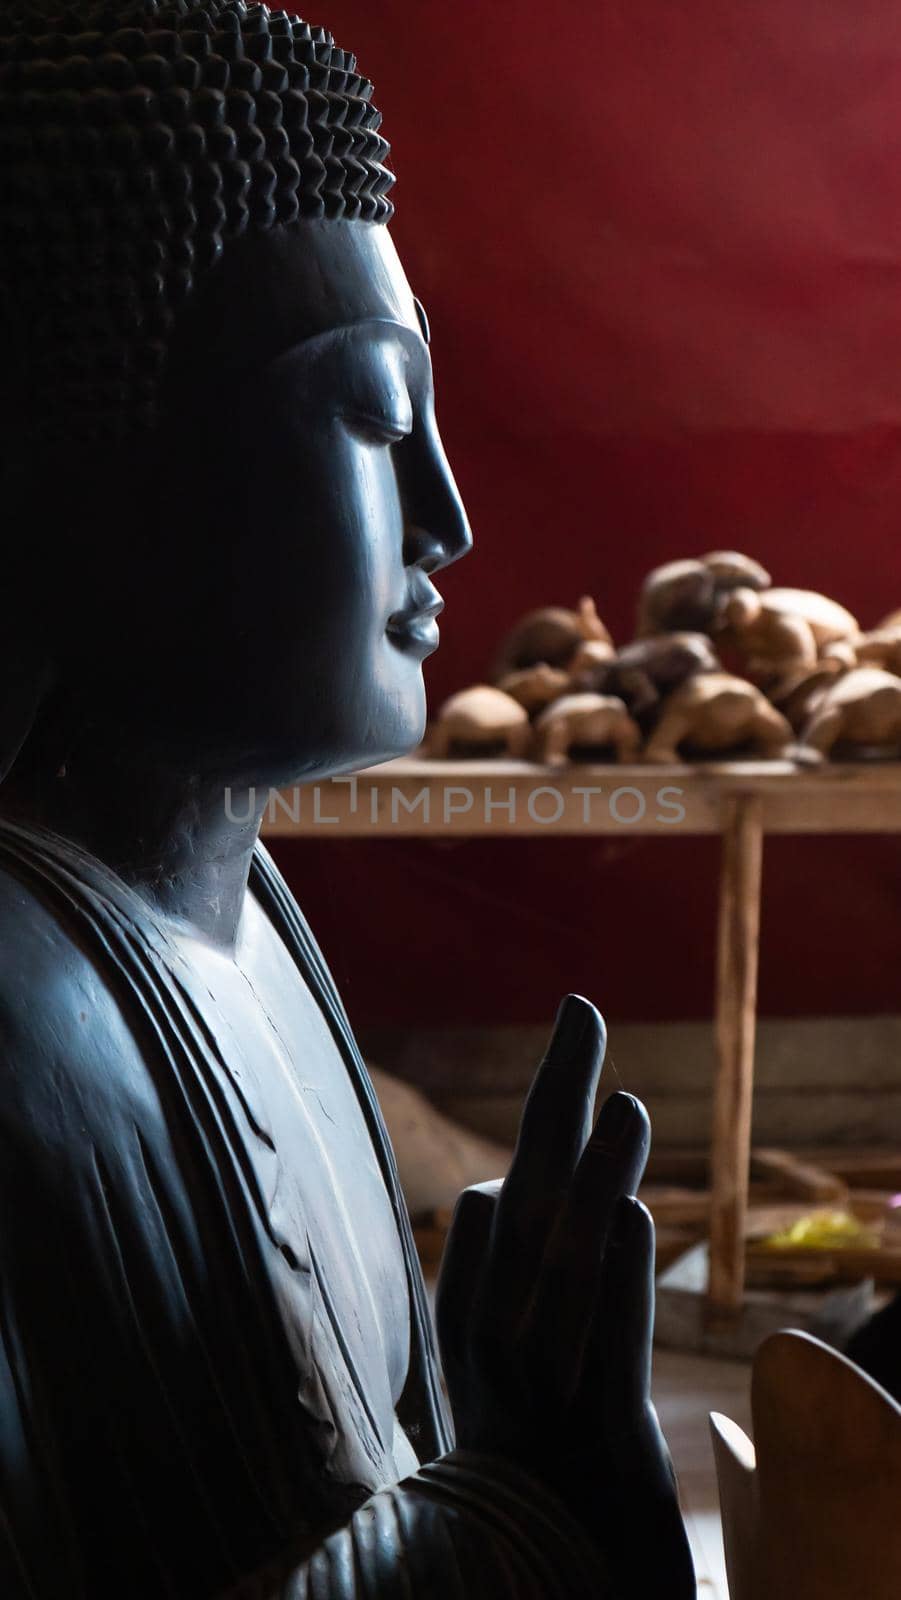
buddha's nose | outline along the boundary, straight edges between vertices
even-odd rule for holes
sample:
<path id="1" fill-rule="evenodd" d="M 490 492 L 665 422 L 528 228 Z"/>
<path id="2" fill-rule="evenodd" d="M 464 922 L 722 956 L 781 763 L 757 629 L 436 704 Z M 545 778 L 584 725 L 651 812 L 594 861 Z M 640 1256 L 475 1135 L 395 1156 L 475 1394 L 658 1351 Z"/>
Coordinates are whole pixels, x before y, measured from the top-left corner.
<path id="1" fill-rule="evenodd" d="M 405 534 L 404 562 L 408 566 L 416 566 L 428 574 L 448 566 L 469 552 L 473 542 L 470 527 L 461 502 L 452 526 L 449 521 L 441 530 L 433 524 L 426 528 L 416 524 L 408 525 Z"/>
<path id="2" fill-rule="evenodd" d="M 420 461 L 419 470 L 406 486 L 409 492 L 405 497 L 404 563 L 429 573 L 442 569 L 459 559 L 471 549 L 473 540 L 470 524 L 458 489 L 440 441 L 434 437 L 426 459 Z"/>

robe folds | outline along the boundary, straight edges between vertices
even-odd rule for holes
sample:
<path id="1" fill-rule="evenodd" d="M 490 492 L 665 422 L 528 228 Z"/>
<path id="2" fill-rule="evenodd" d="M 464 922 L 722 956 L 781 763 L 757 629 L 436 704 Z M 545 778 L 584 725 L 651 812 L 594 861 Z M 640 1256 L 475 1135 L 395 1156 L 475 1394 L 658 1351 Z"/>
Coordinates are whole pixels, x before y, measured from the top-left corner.
<path id="1" fill-rule="evenodd" d="M 265 850 L 256 850 L 249 886 L 320 1007 L 354 1091 L 390 1202 L 409 1295 L 410 1361 L 395 1419 L 421 1466 L 399 1480 L 392 1438 L 368 1395 L 365 1362 L 355 1355 L 351 1314 L 300 1242 L 279 1238 L 246 1151 L 248 1109 L 181 967 L 145 902 L 97 860 L 54 834 L 0 821 L 0 872 L 22 891 L 23 917 L 37 902 L 54 929 L 53 961 L 90 968 L 84 1012 L 28 1016 L 28 998 L 0 983 L 0 1595 L 6 1600 L 339 1600 L 600 1597 L 610 1594 L 596 1550 L 560 1503 L 509 1463 L 454 1450 L 419 1265 L 386 1131 L 345 1012 L 311 932 Z M 92 1006 L 109 1009 L 138 1044 L 119 1069 L 81 1045 L 78 1028 Z M 289 1338 L 279 1299 L 292 1295 L 293 1334 Z"/>

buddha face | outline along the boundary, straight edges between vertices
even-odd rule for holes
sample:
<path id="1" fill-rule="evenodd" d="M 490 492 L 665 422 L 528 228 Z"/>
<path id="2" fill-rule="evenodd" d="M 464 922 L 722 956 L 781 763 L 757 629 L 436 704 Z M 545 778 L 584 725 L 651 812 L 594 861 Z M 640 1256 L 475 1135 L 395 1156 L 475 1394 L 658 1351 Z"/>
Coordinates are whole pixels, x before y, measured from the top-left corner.
<path id="1" fill-rule="evenodd" d="M 357 222 L 312 221 L 236 243 L 197 293 L 173 347 L 156 476 L 142 507 L 148 560 L 166 572 L 165 604 L 135 601 L 151 638 L 139 642 L 133 622 L 121 654 L 154 661 L 139 697 L 145 717 L 158 718 L 161 736 L 176 737 L 196 766 L 237 781 L 278 783 L 345 771 L 407 751 L 420 740 L 426 723 L 422 662 L 437 646 L 441 599 L 433 578 L 471 546 L 470 530 L 437 432 L 425 318 L 414 299 L 386 228 Z M 141 578 L 142 560 L 132 544 L 131 572 Z"/>

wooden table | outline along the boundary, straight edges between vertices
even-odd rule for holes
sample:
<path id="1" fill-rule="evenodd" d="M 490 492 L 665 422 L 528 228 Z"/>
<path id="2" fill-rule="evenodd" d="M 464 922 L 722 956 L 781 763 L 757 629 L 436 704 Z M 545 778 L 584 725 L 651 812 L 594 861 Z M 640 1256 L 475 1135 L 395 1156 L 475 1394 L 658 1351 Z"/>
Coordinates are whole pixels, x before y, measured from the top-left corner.
<path id="1" fill-rule="evenodd" d="M 744 1234 L 750 1153 L 763 835 L 901 832 L 901 763 L 830 765 L 803 771 L 786 762 L 651 766 L 576 765 L 557 770 L 513 761 L 433 762 L 404 758 L 358 775 L 270 796 L 264 833 L 268 836 L 375 838 L 516 835 L 720 834 L 722 838 L 715 1015 L 716 1057 L 711 1157 L 712 1207 L 708 1306 L 711 1317 L 728 1318 L 740 1311 L 744 1289 Z"/>

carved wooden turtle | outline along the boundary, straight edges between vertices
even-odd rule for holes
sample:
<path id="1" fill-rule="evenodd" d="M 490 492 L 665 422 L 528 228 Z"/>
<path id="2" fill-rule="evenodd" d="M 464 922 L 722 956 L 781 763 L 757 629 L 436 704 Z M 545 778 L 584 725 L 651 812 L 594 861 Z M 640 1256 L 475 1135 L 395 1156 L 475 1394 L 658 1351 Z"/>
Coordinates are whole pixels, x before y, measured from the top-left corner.
<path id="1" fill-rule="evenodd" d="M 496 683 L 510 672 L 544 663 L 556 667 L 568 667 L 580 645 L 587 640 L 594 640 L 608 647 L 612 656 L 614 647 L 610 634 L 601 622 L 593 598 L 586 596 L 580 600 L 575 610 L 558 607 L 545 607 L 525 615 L 503 640 L 498 652 L 493 675 Z"/>
<path id="2" fill-rule="evenodd" d="M 562 668 L 551 667 L 545 662 L 540 662 L 535 665 L 506 674 L 497 685 L 500 690 L 509 695 L 521 705 L 532 715 L 566 692 L 570 685 L 570 674 Z"/>
<path id="3" fill-rule="evenodd" d="M 531 729 L 527 712 L 516 700 L 496 687 L 484 685 L 476 685 L 457 692 L 443 703 L 429 735 L 427 746 L 429 756 L 436 759 L 446 758 L 462 750 L 467 754 L 477 754 L 482 751 L 503 752 L 515 758 L 526 757 L 531 741 Z"/>
<path id="4" fill-rule="evenodd" d="M 619 649 L 612 660 L 580 673 L 573 671 L 573 687 L 616 695 L 624 701 L 631 715 L 638 719 L 644 718 L 657 707 L 662 697 L 696 672 L 716 670 L 720 664 L 709 637 L 701 633 L 680 632 L 648 636 Z"/>
<path id="5" fill-rule="evenodd" d="M 736 551 L 717 550 L 703 555 L 700 559 L 713 576 L 718 593 L 722 594 L 739 587 L 746 587 L 759 591 L 769 588 L 772 582 L 770 574 L 759 562 Z"/>
<path id="6" fill-rule="evenodd" d="M 881 668 L 868 666 L 854 669 L 840 677 L 821 694 L 802 737 L 802 745 L 827 757 L 837 744 L 848 745 L 862 753 L 866 751 L 892 756 L 901 755 L 901 678 Z"/>
<path id="7" fill-rule="evenodd" d="M 535 758 L 549 765 L 563 765 L 573 747 L 613 747 L 618 761 L 634 761 L 639 754 L 642 734 L 620 698 L 593 693 L 576 693 L 563 696 L 545 709 L 535 723 Z"/>
<path id="8" fill-rule="evenodd" d="M 669 562 L 651 571 L 645 580 L 640 594 L 636 632 L 639 638 L 662 632 L 685 631 L 709 632 L 713 626 L 722 596 L 740 586 L 756 591 L 766 588 L 770 582 L 769 574 L 758 562 L 737 552 L 714 551 L 703 557 Z"/>
<path id="9" fill-rule="evenodd" d="M 688 679 L 666 699 L 660 721 L 646 744 L 644 760 L 669 764 L 680 760 L 680 746 L 703 754 L 731 750 L 747 745 L 761 755 L 777 757 L 789 754 L 793 741 L 793 731 L 787 720 L 753 684 L 722 671 L 697 674 Z"/>
<path id="10" fill-rule="evenodd" d="M 606 641 L 597 639 L 588 639 L 581 642 L 567 668 L 570 687 L 580 687 L 599 688 L 598 684 L 582 681 L 593 676 L 600 677 L 613 661 L 616 653 L 612 644 Z"/>
<path id="11" fill-rule="evenodd" d="M 812 667 L 803 667 L 784 675 L 777 686 L 769 691 L 768 698 L 787 719 L 796 734 L 800 734 L 819 703 L 825 690 L 835 683 L 838 676 L 847 669 L 843 661 L 835 660 L 825 656 Z"/>

